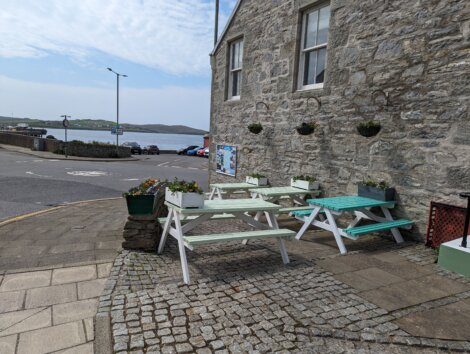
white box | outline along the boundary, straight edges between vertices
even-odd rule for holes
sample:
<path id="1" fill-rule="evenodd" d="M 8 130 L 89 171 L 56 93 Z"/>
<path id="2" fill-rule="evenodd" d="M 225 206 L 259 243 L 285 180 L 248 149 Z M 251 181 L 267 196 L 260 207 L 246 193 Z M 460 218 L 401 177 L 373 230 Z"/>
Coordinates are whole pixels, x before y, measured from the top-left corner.
<path id="1" fill-rule="evenodd" d="M 319 188 L 319 182 L 313 182 L 299 179 L 294 181 L 293 177 L 291 180 L 291 186 L 297 188 L 307 190 L 318 190 Z"/>
<path id="2" fill-rule="evenodd" d="M 264 177 L 262 178 L 256 178 L 248 176 L 246 178 L 246 183 L 252 184 L 258 186 L 264 186 L 268 185 L 268 179 Z"/>
<path id="3" fill-rule="evenodd" d="M 168 202 L 177 206 L 181 208 L 202 208 L 204 205 L 204 194 L 194 193 L 172 192 L 166 187 L 165 200 Z"/>

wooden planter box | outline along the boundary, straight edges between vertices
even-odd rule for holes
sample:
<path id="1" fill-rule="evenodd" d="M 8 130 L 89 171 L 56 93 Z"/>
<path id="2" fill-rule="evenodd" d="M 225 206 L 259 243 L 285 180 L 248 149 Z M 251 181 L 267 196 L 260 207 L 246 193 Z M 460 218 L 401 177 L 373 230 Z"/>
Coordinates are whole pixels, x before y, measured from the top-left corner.
<path id="1" fill-rule="evenodd" d="M 126 196 L 126 201 L 129 215 L 152 215 L 153 213 L 154 204 L 155 196 L 153 195 L 137 195 L 135 196 Z"/>
<path id="2" fill-rule="evenodd" d="M 395 201 L 395 189 L 393 188 L 382 189 L 361 184 L 359 184 L 358 187 L 358 196 L 374 199 L 384 201 Z"/>
<path id="3" fill-rule="evenodd" d="M 318 190 L 319 188 L 319 182 L 313 182 L 305 180 L 297 180 L 291 179 L 291 186 L 297 188 L 307 190 Z"/>
<path id="4" fill-rule="evenodd" d="M 175 205 L 181 208 L 202 208 L 204 205 L 204 194 L 194 193 L 172 192 L 167 188 L 165 194 L 165 200 L 170 203 Z"/>
<path id="5" fill-rule="evenodd" d="M 246 183 L 252 184 L 258 186 L 264 186 L 268 184 L 268 179 L 263 177 L 264 178 L 255 178 L 248 176 L 246 178 Z"/>

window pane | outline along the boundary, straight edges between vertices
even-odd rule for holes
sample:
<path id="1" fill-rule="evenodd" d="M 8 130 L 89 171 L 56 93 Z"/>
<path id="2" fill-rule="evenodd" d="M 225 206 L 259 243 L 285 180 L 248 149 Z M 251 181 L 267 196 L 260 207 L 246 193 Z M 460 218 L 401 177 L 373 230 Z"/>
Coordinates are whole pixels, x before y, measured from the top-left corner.
<path id="1" fill-rule="evenodd" d="M 317 45 L 327 43 L 328 37 L 329 22 L 330 14 L 330 5 L 320 9 L 318 32 Z"/>
<path id="2" fill-rule="evenodd" d="M 232 95 L 231 95 L 232 97 L 236 96 L 240 96 L 240 84 L 241 72 L 239 71 L 232 73 Z"/>
<path id="3" fill-rule="evenodd" d="M 326 50 L 325 48 L 318 50 L 318 54 L 317 65 L 316 70 L 315 83 L 322 83 L 324 82 L 324 78 L 326 59 Z"/>
<path id="4" fill-rule="evenodd" d="M 242 67 L 243 53 L 243 41 L 242 39 L 239 43 L 239 58 L 238 62 L 239 66 L 237 67 L 241 68 Z"/>
<path id="5" fill-rule="evenodd" d="M 313 52 L 309 52 L 305 53 L 304 75 L 304 80 L 303 85 L 310 85 L 315 83 L 315 72 L 317 55 L 317 51 L 311 51 Z"/>
<path id="6" fill-rule="evenodd" d="M 317 30 L 318 24 L 318 11 L 315 11 L 306 15 L 306 20 L 305 39 L 304 48 L 308 48 L 312 47 L 316 45 Z"/>

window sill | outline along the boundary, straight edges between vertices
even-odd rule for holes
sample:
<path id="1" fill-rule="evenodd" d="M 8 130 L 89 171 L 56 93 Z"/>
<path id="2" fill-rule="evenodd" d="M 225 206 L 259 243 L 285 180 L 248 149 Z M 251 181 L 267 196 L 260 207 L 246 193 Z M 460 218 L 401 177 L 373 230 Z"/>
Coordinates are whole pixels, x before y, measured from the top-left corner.
<path id="1" fill-rule="evenodd" d="M 294 99 L 301 98 L 305 98 L 323 96 L 328 94 L 328 92 L 325 88 L 325 86 L 321 87 L 315 88 L 309 88 L 299 89 L 293 92 L 292 94 Z"/>
<path id="2" fill-rule="evenodd" d="M 225 103 L 232 104 L 240 103 L 241 99 L 240 100 L 240 96 L 236 96 L 238 97 L 233 97 L 226 100 Z"/>

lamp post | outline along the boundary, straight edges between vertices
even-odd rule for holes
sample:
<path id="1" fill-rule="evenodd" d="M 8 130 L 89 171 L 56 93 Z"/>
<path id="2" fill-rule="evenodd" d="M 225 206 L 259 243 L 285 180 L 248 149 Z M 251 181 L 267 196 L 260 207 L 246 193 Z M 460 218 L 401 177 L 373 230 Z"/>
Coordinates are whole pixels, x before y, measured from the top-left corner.
<path id="1" fill-rule="evenodd" d="M 67 119 L 72 117 L 68 115 L 63 115 L 60 117 L 64 118 L 62 123 L 65 130 L 65 144 L 64 153 L 66 158 L 68 158 L 68 153 L 67 149 L 68 145 L 67 138 L 67 131 L 69 124 L 69 120 Z"/>
<path id="2" fill-rule="evenodd" d="M 219 17 L 219 0 L 215 0 L 215 17 L 214 36 L 214 47 L 217 43 L 218 39 L 218 35 Z"/>
<path id="3" fill-rule="evenodd" d="M 116 105 L 117 103 L 116 114 L 116 149 L 117 157 L 119 157 L 119 130 L 118 132 L 119 126 L 119 79 L 121 76 L 124 77 L 128 77 L 127 75 L 121 74 L 116 72 L 112 69 L 108 67 L 108 70 L 116 75 L 117 83 L 117 98 Z"/>

